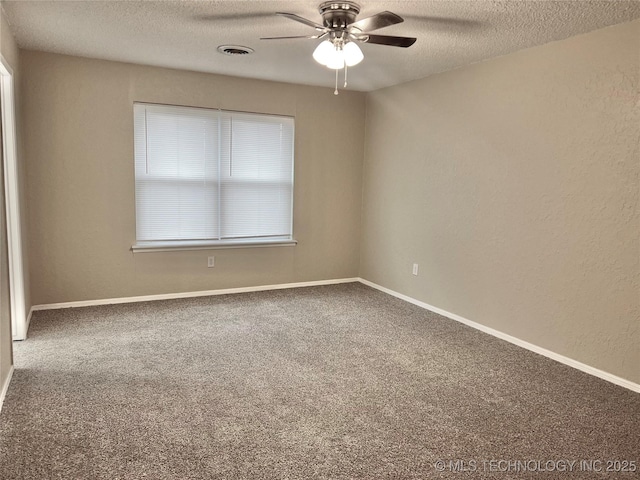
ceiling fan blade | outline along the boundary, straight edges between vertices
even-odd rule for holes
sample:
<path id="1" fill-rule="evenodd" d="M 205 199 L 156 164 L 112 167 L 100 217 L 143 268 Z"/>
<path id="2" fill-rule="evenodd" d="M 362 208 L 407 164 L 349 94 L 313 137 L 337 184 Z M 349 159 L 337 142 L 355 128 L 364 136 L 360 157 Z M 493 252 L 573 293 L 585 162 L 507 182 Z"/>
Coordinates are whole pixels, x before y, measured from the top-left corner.
<path id="1" fill-rule="evenodd" d="M 319 39 L 325 37 L 329 33 L 326 31 L 322 33 L 317 35 L 309 36 L 290 36 L 268 37 L 261 37 L 260 40 L 273 40 L 294 39 Z"/>
<path id="2" fill-rule="evenodd" d="M 406 48 L 409 47 L 415 43 L 417 39 L 412 37 L 386 36 L 388 35 L 374 35 L 364 34 L 355 36 L 356 39 L 362 42 L 374 44 L 393 46 Z"/>
<path id="3" fill-rule="evenodd" d="M 362 32 L 372 31 L 404 22 L 403 18 L 389 11 L 385 11 L 357 21 L 349 25 L 349 29 L 354 28 Z"/>
<path id="4" fill-rule="evenodd" d="M 282 12 L 277 12 L 276 15 L 284 17 L 304 24 L 312 27 L 319 31 L 324 31 L 325 27 L 317 23 L 302 17 L 295 14 Z"/>

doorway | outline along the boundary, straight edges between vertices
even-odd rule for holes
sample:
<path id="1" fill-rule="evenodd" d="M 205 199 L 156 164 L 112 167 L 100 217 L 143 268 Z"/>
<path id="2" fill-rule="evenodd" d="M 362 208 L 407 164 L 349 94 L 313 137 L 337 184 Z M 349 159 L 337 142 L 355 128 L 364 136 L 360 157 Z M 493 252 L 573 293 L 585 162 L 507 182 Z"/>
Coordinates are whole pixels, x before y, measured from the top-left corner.
<path id="1" fill-rule="evenodd" d="M 28 324 L 25 306 L 24 278 L 22 250 L 21 218 L 19 200 L 17 152 L 16 151 L 15 95 L 13 70 L 0 54 L 0 111 L 2 127 L 2 162 L 4 195 L 2 195 L 4 202 L 4 207 L 3 211 L 6 221 L 6 236 L 9 291 L 9 299 L 13 340 L 25 340 L 27 336 Z"/>

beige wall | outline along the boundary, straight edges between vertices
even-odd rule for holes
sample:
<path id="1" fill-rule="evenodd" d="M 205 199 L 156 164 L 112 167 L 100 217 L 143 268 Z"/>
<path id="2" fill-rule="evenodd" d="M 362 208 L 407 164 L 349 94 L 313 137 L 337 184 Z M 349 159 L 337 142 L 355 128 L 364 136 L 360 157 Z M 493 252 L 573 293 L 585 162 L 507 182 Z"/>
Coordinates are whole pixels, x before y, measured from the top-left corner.
<path id="1" fill-rule="evenodd" d="M 634 382 L 640 382 L 640 300 L 639 117 L 640 22 L 636 21 L 553 43 L 369 94 L 367 106 L 361 276 L 388 288 Z M 419 277 L 410 274 L 413 262 L 420 263 Z"/>
<path id="2" fill-rule="evenodd" d="M 261 285 L 352 277 L 358 274 L 364 132 L 365 94 L 344 91 L 336 98 L 331 89 L 309 87 L 149 67 L 22 50 L 24 104 L 25 150 L 27 165 L 32 295 L 34 304 Z M 133 101 L 187 105 L 292 115 L 296 116 L 294 219 L 294 235 L 299 243 L 294 247 L 283 247 L 141 253 L 134 254 L 129 250 L 135 239 L 133 136 Z M 216 255 L 216 268 L 207 269 L 207 255 Z"/>

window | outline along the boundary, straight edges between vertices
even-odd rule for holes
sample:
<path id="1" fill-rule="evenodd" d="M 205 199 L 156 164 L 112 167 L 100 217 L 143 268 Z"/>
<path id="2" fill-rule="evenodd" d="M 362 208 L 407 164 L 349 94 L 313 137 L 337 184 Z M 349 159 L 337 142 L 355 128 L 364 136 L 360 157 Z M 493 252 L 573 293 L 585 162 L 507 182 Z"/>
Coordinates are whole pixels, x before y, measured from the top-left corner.
<path id="1" fill-rule="evenodd" d="M 133 251 L 169 248 L 202 248 L 233 245 L 294 244 L 292 234 L 294 119 L 289 117 L 236 112 L 198 108 L 143 104 L 135 103 L 134 108 L 136 211 L 136 242 Z"/>

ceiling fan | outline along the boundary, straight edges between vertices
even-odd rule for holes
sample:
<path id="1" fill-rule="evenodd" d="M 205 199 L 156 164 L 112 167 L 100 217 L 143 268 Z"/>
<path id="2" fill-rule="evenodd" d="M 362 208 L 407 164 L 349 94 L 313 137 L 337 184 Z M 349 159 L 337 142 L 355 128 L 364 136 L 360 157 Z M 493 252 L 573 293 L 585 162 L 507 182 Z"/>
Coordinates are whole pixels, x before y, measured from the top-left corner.
<path id="1" fill-rule="evenodd" d="M 416 38 L 384 35 L 371 34 L 370 32 L 404 22 L 403 18 L 389 11 L 385 11 L 360 20 L 355 20 L 360 11 L 360 6 L 352 1 L 338 1 L 334 0 L 322 2 L 319 6 L 319 12 L 322 17 L 322 24 L 313 21 L 292 13 L 279 12 L 275 14 L 290 19 L 314 28 L 318 32 L 314 35 L 303 36 L 264 37 L 260 40 L 309 39 L 318 39 L 327 38 L 314 50 L 313 57 L 318 63 L 336 71 L 336 88 L 334 94 L 338 94 L 337 86 L 338 70 L 345 68 L 345 88 L 347 84 L 347 67 L 355 65 L 361 62 L 364 56 L 357 44 L 358 42 L 408 48 L 416 42 Z"/>

